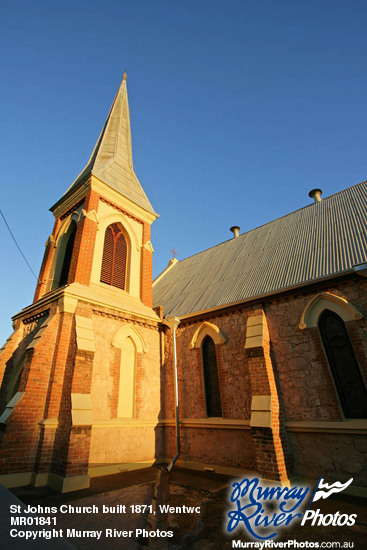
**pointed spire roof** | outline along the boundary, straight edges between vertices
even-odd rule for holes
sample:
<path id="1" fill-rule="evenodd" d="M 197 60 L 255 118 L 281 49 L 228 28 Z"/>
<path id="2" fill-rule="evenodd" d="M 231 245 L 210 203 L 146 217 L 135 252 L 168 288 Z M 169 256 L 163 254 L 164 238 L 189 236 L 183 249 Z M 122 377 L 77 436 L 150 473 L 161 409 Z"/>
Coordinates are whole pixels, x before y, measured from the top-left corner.
<path id="1" fill-rule="evenodd" d="M 63 196 L 51 209 L 52 211 L 68 195 L 75 191 L 79 186 L 90 174 L 94 174 L 109 186 L 148 211 L 155 214 L 154 210 L 134 172 L 132 156 L 131 134 L 128 99 L 126 82 L 128 77 L 125 70 L 122 81 L 110 110 L 106 121 L 88 162 L 86 166 Z"/>

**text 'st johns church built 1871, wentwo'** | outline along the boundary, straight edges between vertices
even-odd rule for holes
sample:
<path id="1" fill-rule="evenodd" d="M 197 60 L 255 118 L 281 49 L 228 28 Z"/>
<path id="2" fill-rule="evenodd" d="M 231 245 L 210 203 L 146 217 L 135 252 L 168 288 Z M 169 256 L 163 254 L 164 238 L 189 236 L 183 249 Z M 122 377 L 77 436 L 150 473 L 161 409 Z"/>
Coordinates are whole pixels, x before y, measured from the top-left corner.
<path id="1" fill-rule="evenodd" d="M 134 172 L 126 79 L 125 75 L 87 166 L 51 209 L 56 221 L 48 239 L 33 302 L 13 317 L 14 330 L 0 354 L 1 416 L 0 480 L 5 486 L 48 485 L 64 492 L 88 487 L 91 477 L 178 459 L 176 464 L 237 475 L 250 470 L 265 478 L 277 480 L 323 478 L 343 482 L 353 476 L 355 488 L 367 486 L 365 462 L 367 447 L 367 247 L 366 238 L 367 186 L 366 181 L 322 200 L 320 189 L 313 190 L 310 205 L 241 235 L 235 226 L 232 239 L 181 261 L 171 260 L 165 271 L 152 283 L 152 246 L 149 229 L 157 216 Z M 179 403 L 179 438 L 176 433 L 176 397 Z"/>

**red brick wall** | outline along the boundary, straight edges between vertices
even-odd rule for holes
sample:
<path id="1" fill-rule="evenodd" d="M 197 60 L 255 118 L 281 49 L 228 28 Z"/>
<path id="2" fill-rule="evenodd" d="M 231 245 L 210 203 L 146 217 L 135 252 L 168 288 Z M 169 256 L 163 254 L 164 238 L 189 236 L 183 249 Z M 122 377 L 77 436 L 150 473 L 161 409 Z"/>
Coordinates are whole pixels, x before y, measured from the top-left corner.
<path id="1" fill-rule="evenodd" d="M 83 475 L 87 475 L 88 472 L 89 456 L 91 437 L 91 426 L 79 426 L 77 427 L 72 427 L 68 436 L 68 443 L 67 458 L 64 462 L 64 469 L 62 473 L 65 477 L 69 477 Z"/>
<path id="2" fill-rule="evenodd" d="M 33 471 L 38 451 L 40 431 L 38 422 L 44 418 L 45 408 L 50 379 L 51 366 L 54 355 L 57 331 L 57 318 L 53 318 L 49 324 L 38 344 L 35 348 L 27 350 L 19 390 L 21 392 L 25 392 L 22 398 L 13 411 L 7 422 L 0 451 L 0 467 L 3 474 L 17 472 L 26 472 Z"/>
<path id="3" fill-rule="evenodd" d="M 255 450 L 251 431 L 246 429 L 242 430 L 233 429 L 205 428 L 192 428 L 181 426 L 180 430 L 181 440 L 181 454 L 178 460 L 183 461 L 226 466 L 226 467 L 246 469 L 256 471 Z M 164 427 L 164 452 L 163 456 L 168 459 L 172 459 L 176 454 L 177 450 L 176 445 L 176 436 L 175 427 Z"/>
<path id="4" fill-rule="evenodd" d="M 90 282 L 90 278 L 92 266 L 94 249 L 97 227 L 96 220 L 88 218 L 82 218 L 78 225 L 74 243 L 73 252 L 69 273 L 68 283 L 78 282 L 87 286 Z M 49 242 L 46 249 L 41 268 L 34 298 L 34 302 L 43 296 L 47 289 L 47 284 L 53 276 L 51 270 L 56 250 L 53 243 Z M 87 213 L 98 209 L 99 195 L 93 191 L 89 190 L 84 201 L 84 208 Z M 55 239 L 61 224 L 61 220 L 64 216 L 60 218 L 56 218 L 52 235 Z M 76 206 L 80 204 L 79 200 Z"/>
<path id="5" fill-rule="evenodd" d="M 89 454 L 91 431 L 91 426 L 72 426 L 71 407 L 71 393 L 78 393 L 89 394 L 91 390 L 91 386 L 93 367 L 94 353 L 82 350 L 76 350 L 74 321 L 74 317 L 70 314 L 67 315 L 72 317 L 73 325 L 67 354 L 64 362 L 63 385 L 60 395 L 59 424 L 55 437 L 51 471 L 60 475 L 68 477 L 70 476 L 87 474 L 89 459 Z"/>
<path id="6" fill-rule="evenodd" d="M 143 247 L 141 251 L 141 299 L 143 303 L 149 307 L 152 307 L 152 252 Z M 150 241 L 150 228 L 149 224 L 145 223 L 143 225 L 143 239 L 142 243 L 143 245 L 149 241 Z"/>
<path id="7" fill-rule="evenodd" d="M 65 476 L 86 474 L 89 460 L 90 427 L 72 427 L 71 408 L 71 393 L 90 393 L 93 365 L 93 353 L 84 351 L 76 351 L 75 326 L 74 314 L 64 312 L 51 318 L 46 328 L 34 347 L 26 351 L 25 360 L 19 390 L 24 394 L 7 421 L 0 451 L 0 464 L 3 474 L 25 472 L 51 472 Z M 27 324 L 24 330 L 24 338 L 19 347 L 27 346 L 37 333 L 45 319 L 41 319 L 27 329 Z M 46 419 L 58 420 L 57 429 L 37 424 Z"/>
<path id="8" fill-rule="evenodd" d="M 75 282 L 85 285 L 89 285 L 91 275 L 97 229 L 96 219 L 85 217 L 79 221 L 76 232 L 73 250 L 68 279 L 69 284 Z M 152 307 L 152 252 L 143 247 L 141 251 L 140 294 L 142 302 L 149 307 Z M 55 253 L 55 249 L 53 243 L 49 243 L 46 249 L 35 294 L 34 301 L 42 297 L 46 290 L 46 283 L 53 275 L 51 269 Z M 101 198 L 99 194 L 89 189 L 85 198 L 84 205 L 84 209 L 87 213 L 93 211 L 98 211 L 98 203 Z M 142 245 L 150 241 L 150 224 L 137 220 L 143 225 Z M 53 236 L 56 237 L 58 231 L 61 223 L 60 217 L 55 222 Z M 113 207 L 136 220 L 136 218 L 125 212 L 117 206 L 102 199 Z"/>
<path id="9" fill-rule="evenodd" d="M 79 222 L 77 229 L 68 279 L 68 283 L 76 282 L 85 285 L 89 285 L 91 274 L 94 254 L 94 250 L 97 231 L 97 224 L 95 220 L 85 217 Z M 90 189 L 87 194 L 84 207 L 87 213 L 93 210 L 97 211 L 99 199 L 99 195 Z"/>

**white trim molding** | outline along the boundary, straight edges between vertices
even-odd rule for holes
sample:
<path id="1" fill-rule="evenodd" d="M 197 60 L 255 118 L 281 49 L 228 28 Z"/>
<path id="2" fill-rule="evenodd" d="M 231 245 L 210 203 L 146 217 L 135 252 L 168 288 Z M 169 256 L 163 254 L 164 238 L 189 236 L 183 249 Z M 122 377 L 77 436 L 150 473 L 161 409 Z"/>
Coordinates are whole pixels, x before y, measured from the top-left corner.
<path id="1" fill-rule="evenodd" d="M 307 303 L 300 320 L 299 327 L 302 331 L 306 328 L 317 327 L 319 316 L 325 309 L 329 309 L 338 315 L 346 322 L 353 320 L 359 320 L 363 318 L 362 313 L 352 304 L 344 298 L 328 293 L 321 293 Z"/>

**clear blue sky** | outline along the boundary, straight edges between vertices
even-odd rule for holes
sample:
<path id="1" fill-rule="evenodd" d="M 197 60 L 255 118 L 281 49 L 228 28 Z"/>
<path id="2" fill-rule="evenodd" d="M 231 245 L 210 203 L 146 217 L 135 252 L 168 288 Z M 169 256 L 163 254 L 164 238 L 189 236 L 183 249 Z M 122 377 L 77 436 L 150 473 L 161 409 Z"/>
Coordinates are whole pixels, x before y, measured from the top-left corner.
<path id="1" fill-rule="evenodd" d="M 1 81 L 0 92 L 1 130 L 1 207 L 26 257 L 38 275 L 46 241 L 54 222 L 49 207 L 62 195 L 85 165 L 94 146 L 124 72 L 127 67 L 135 171 L 160 218 L 153 225 L 154 271 L 157 275 L 167 264 L 173 246 L 181 259 L 230 238 L 229 227 L 238 224 L 243 232 L 309 204 L 308 190 L 321 186 L 325 197 L 367 178 L 366 135 L 367 3 L 363 0 L 212 1 L 138 0 L 22 1 L 2 2 L 0 32 Z M 2 253 L 0 338 L 2 343 L 11 332 L 10 317 L 32 302 L 35 281 L 0 219 L 0 244 Z"/>

